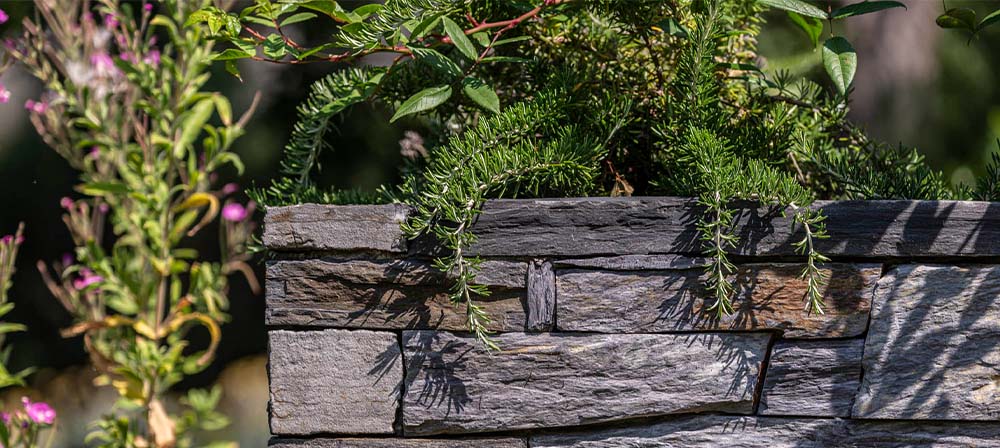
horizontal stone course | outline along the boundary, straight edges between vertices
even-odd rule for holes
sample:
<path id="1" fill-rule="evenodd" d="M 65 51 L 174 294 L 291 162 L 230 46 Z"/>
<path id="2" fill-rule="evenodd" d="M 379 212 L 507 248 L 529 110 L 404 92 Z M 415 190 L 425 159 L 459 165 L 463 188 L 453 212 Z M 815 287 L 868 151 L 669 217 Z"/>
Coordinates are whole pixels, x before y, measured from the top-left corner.
<path id="1" fill-rule="evenodd" d="M 427 261 L 413 260 L 375 260 L 363 259 L 347 260 L 326 258 L 326 259 L 271 261 L 267 266 L 266 319 L 267 325 L 383 329 L 441 329 L 459 331 L 467 329 L 464 309 L 451 303 L 449 290 L 451 286 L 450 280 Z M 488 261 L 484 262 L 476 281 L 491 287 L 492 296 L 476 300 L 492 318 L 489 328 L 494 331 L 524 331 L 526 319 L 526 286 L 527 262 Z"/>
<path id="2" fill-rule="evenodd" d="M 614 335 L 598 334 L 578 335 L 509 333 L 496 336 L 495 341 L 501 349 L 493 353 L 483 352 L 474 339 L 444 332 L 422 331 L 404 331 L 402 341 L 406 368 L 405 393 L 403 399 L 403 433 L 408 436 L 561 427 L 677 413 L 717 411 L 740 414 L 751 414 L 760 370 L 771 335 L 759 333 L 710 333 L 694 335 Z"/>
<path id="3" fill-rule="evenodd" d="M 758 413 L 764 415 L 814 416 L 819 417 L 849 417 L 854 397 L 858 390 L 862 372 L 861 361 L 864 344 L 864 339 L 801 341 L 780 341 L 772 348 L 766 372 Z"/>
<path id="4" fill-rule="evenodd" d="M 724 329 L 753 330 L 781 330 L 788 338 L 851 337 L 861 335 L 866 329 L 871 300 L 881 267 L 873 264 L 829 264 L 822 269 L 829 282 L 822 289 L 825 306 L 822 314 L 806 310 L 806 280 L 801 278 L 802 264 L 748 264 L 739 266 L 734 278 L 737 294 L 733 300 L 735 313 L 719 320 L 713 312 L 705 310 L 714 302 L 710 292 L 705 290 L 703 270 L 695 264 L 672 259 L 679 269 L 638 271 L 562 269 L 556 271 L 558 330 L 637 333 Z M 627 266 L 634 268 L 643 266 L 640 260 L 632 259 Z M 653 259 L 653 266 L 666 267 L 661 259 Z"/>
<path id="5" fill-rule="evenodd" d="M 635 448 L 639 447 L 714 448 L 722 447 L 731 448 L 928 448 L 995 447 L 1000 439 L 1000 422 L 958 424 L 951 422 L 895 422 L 792 418 L 723 416 L 683 416 L 658 423 L 638 425 L 624 428 L 533 436 L 529 441 L 531 448 Z"/>
<path id="6" fill-rule="evenodd" d="M 527 440 L 519 438 L 481 438 L 459 439 L 435 439 L 365 438 L 321 438 L 317 439 L 275 439 L 270 442 L 269 446 L 273 448 L 527 448 Z"/>
<path id="7" fill-rule="evenodd" d="M 896 419 L 1000 420 L 1000 266 L 981 265 L 963 266 L 928 265 L 901 265 L 889 271 L 879 282 L 875 297 L 871 326 L 866 343 L 863 363 L 865 375 L 851 416 L 863 418 Z"/>
<path id="8" fill-rule="evenodd" d="M 662 197 L 633 197 L 629 198 L 591 198 L 496 200 L 488 201 L 473 229 L 479 239 L 469 252 L 486 256 L 510 256 L 563 257 L 667 253 L 701 254 L 701 246 L 695 225 L 703 210 L 690 198 Z M 825 211 L 830 238 L 816 241 L 817 249 L 829 255 L 855 257 L 887 257 L 1000 256 L 1000 203 L 961 201 L 889 201 L 817 201 L 812 207 Z M 286 251 L 362 250 L 401 252 L 407 248 L 397 224 L 405 219 L 409 209 L 401 205 L 326 206 L 308 204 L 269 208 L 265 220 L 264 244 L 271 250 Z M 741 237 L 736 252 L 743 255 L 797 256 L 792 243 L 801 239 L 801 229 L 793 230 L 791 214 L 783 218 L 779 209 L 748 204 L 737 209 L 736 234 Z M 434 243 L 425 241 L 409 249 L 425 254 L 437 252 Z"/>

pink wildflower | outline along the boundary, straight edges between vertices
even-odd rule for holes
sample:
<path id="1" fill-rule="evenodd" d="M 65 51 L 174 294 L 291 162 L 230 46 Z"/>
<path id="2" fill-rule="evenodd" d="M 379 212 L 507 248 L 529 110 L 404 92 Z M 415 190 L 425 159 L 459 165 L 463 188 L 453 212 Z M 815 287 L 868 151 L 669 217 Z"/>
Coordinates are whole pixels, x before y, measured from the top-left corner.
<path id="1" fill-rule="evenodd" d="M 4 84 L 0 84 L 0 103 L 8 103 L 11 95 L 11 92 L 5 88 Z"/>
<path id="2" fill-rule="evenodd" d="M 115 66 L 113 58 L 106 53 L 102 52 L 101 53 L 97 53 L 91 56 L 91 63 L 94 68 L 97 75 L 101 77 L 116 77 L 119 73 L 117 67 Z"/>
<path id="3" fill-rule="evenodd" d="M 144 62 L 155 67 L 159 65 L 161 60 L 161 54 L 159 50 L 153 49 L 144 57 L 143 62 Z"/>
<path id="4" fill-rule="evenodd" d="M 246 219 L 248 214 L 247 209 L 243 205 L 236 203 L 231 203 L 224 206 L 222 212 L 222 217 L 227 220 L 233 222 L 238 222 L 242 221 Z"/>
<path id="5" fill-rule="evenodd" d="M 238 184 L 234 183 L 228 183 L 223 186 L 221 192 L 222 190 L 223 195 L 230 195 L 238 191 L 240 189 L 239 188 Z"/>
<path id="6" fill-rule="evenodd" d="M 100 276 L 95 274 L 88 269 L 82 269 L 80 273 L 81 277 L 74 280 L 73 283 L 73 287 L 78 290 L 82 290 L 86 288 L 91 285 L 102 282 L 104 279 Z"/>
<path id="7" fill-rule="evenodd" d="M 104 24 L 105 28 L 110 29 L 118 27 L 120 22 L 113 14 L 109 14 L 104 16 Z"/>
<path id="8" fill-rule="evenodd" d="M 143 10 L 148 13 L 152 11 L 153 10 L 153 6 L 151 3 L 147 3 L 143 5 Z"/>
<path id="9" fill-rule="evenodd" d="M 60 201 L 60 206 L 65 209 L 69 210 L 73 207 L 74 203 L 72 199 L 68 197 L 63 197 Z"/>
<path id="10" fill-rule="evenodd" d="M 25 410 L 29 418 L 36 423 L 40 424 L 51 425 L 54 421 L 56 417 L 55 411 L 47 404 L 43 402 L 32 403 L 27 397 L 22 397 L 22 403 L 24 404 Z"/>
<path id="11" fill-rule="evenodd" d="M 4 235 L 0 240 L 0 244 L 8 244 L 12 243 L 14 239 L 13 235 Z"/>
<path id="12" fill-rule="evenodd" d="M 38 114 L 42 114 L 46 111 L 48 106 L 45 102 L 41 101 L 34 101 L 29 99 L 25 103 L 25 109 Z"/>
<path id="13" fill-rule="evenodd" d="M 71 253 L 66 253 L 62 256 L 61 260 L 63 267 L 67 267 L 73 264 L 74 260 L 74 258 Z"/>
<path id="14" fill-rule="evenodd" d="M 0 24 L 2 24 L 8 21 L 9 20 L 9 16 L 6 12 L 1 9 L 0 10 Z"/>

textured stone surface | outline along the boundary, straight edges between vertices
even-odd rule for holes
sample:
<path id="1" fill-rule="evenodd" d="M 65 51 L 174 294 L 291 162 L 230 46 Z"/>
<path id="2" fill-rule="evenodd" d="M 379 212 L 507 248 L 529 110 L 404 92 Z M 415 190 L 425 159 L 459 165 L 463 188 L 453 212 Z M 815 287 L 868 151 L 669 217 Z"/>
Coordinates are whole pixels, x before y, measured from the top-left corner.
<path id="1" fill-rule="evenodd" d="M 1000 420 L 1000 266 L 981 266 L 902 265 L 892 269 L 879 282 L 874 301 L 871 326 L 867 339 L 863 362 L 865 373 L 853 412 L 853 417 L 894 419 Z"/>
<path id="2" fill-rule="evenodd" d="M 555 280 L 553 268 L 550 262 L 536 260 L 529 264 L 528 277 L 528 291 L 527 298 L 528 304 L 527 331 L 550 331 L 554 325 L 556 300 L 555 293 Z"/>
<path id="3" fill-rule="evenodd" d="M 861 361 L 864 344 L 864 339 L 813 341 L 779 341 L 773 346 L 766 372 L 758 413 L 765 415 L 780 415 L 834 417 L 849 417 L 853 400 L 859 386 L 861 375 Z"/>
<path id="4" fill-rule="evenodd" d="M 273 331 L 269 334 L 270 420 L 272 433 L 276 435 L 305 435 L 321 433 L 356 434 L 392 434 L 399 398 L 399 390 L 403 375 L 397 335 L 391 333 L 356 330 L 324 330 L 320 331 Z"/>
<path id="5" fill-rule="evenodd" d="M 499 256 L 518 256 L 524 254 L 539 256 L 567 256 L 672 253 L 701 254 L 701 245 L 695 225 L 703 211 L 692 198 L 632 197 L 628 198 L 586 198 L 489 201 L 473 229 L 480 238 L 470 252 Z M 900 256 L 983 255 L 1000 255 L 1000 203 L 949 201 L 900 201 L 817 201 L 813 207 L 824 209 L 830 238 L 817 241 L 817 249 L 829 255 L 868 257 Z M 736 252 L 746 255 L 796 255 L 792 243 L 801 239 L 801 229 L 792 230 L 792 214 L 782 218 L 780 209 L 749 205 L 737 211 L 736 233 L 741 238 Z"/>
<path id="6" fill-rule="evenodd" d="M 298 439 L 278 439 L 272 440 L 269 446 L 273 448 L 527 448 L 526 440 L 518 438 L 480 438 L 458 439 L 406 439 L 396 438 L 392 439 L 356 438 L 347 438 L 339 439 L 323 438 L 310 440 Z"/>
<path id="7" fill-rule="evenodd" d="M 532 437 L 529 441 L 532 448 L 714 448 L 722 447 L 735 448 L 924 448 L 996 447 L 1000 438 L 1000 423 L 953 423 L 856 421 L 836 419 L 817 419 L 723 416 L 687 416 L 667 420 L 661 423 L 614 429 Z"/>
<path id="8" fill-rule="evenodd" d="M 705 300 L 710 295 L 703 287 L 701 268 L 649 271 L 556 270 L 558 307 L 556 320 L 559 330 L 571 331 L 626 332 L 633 333 L 717 329 L 782 329 L 786 337 L 800 338 L 857 336 L 865 331 L 874 287 L 882 268 L 877 264 L 835 264 L 825 267 L 830 283 L 824 288 L 825 314 L 811 313 L 805 309 L 806 281 L 800 277 L 802 266 L 798 264 L 748 264 L 739 266 L 735 279 L 738 293 L 734 300 L 735 314 L 718 321 L 713 312 L 703 311 L 715 299 Z"/>
<path id="9" fill-rule="evenodd" d="M 404 252 L 408 249 L 399 225 L 406 219 L 409 208 L 399 204 L 330 206 L 311 204 L 280 207 L 269 207 L 266 211 L 263 236 L 263 243 L 268 249 L 278 251 L 361 251 Z"/>
<path id="10" fill-rule="evenodd" d="M 581 268 L 600 269 L 620 271 L 643 270 L 673 270 L 702 268 L 708 260 L 704 258 L 672 254 L 664 255 L 628 255 L 604 257 L 598 257 L 575 259 L 562 259 L 554 262 L 554 266 L 558 268 Z"/>
<path id="11" fill-rule="evenodd" d="M 474 339 L 443 332 L 405 331 L 403 335 L 404 356 L 407 364 L 403 408 L 404 435 L 478 432 L 566 426 L 675 413 L 719 411 L 733 413 L 750 413 L 762 361 L 771 335 L 758 333 L 716 333 L 681 335 L 613 335 L 505 334 L 495 337 L 501 351 L 494 353 L 481 352 Z"/>
<path id="12" fill-rule="evenodd" d="M 461 331 L 467 328 L 464 308 L 454 306 L 449 299 L 450 280 L 428 262 L 413 260 L 341 260 L 328 258 L 316 260 L 291 260 L 268 262 L 266 297 L 267 302 L 266 319 L 268 325 L 385 329 L 444 329 Z M 525 327 L 527 262 L 485 261 L 476 281 L 491 286 L 491 297 L 477 299 L 492 318 L 490 329 L 497 331 L 523 331 Z"/>

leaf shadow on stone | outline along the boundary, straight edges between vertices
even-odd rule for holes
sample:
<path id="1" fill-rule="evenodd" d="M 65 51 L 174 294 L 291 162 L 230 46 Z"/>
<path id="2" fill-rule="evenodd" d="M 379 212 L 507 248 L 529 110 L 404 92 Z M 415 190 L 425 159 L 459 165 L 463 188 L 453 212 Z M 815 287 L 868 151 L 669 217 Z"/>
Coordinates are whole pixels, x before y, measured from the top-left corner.
<path id="1" fill-rule="evenodd" d="M 431 331 L 417 331 L 413 332 L 405 332 L 402 343 L 407 355 L 405 370 L 406 374 L 402 387 L 402 394 L 410 395 L 414 384 L 419 380 L 422 388 L 417 395 L 415 402 L 427 408 L 447 406 L 446 417 L 452 413 L 461 414 L 466 406 L 472 401 L 464 381 L 453 372 L 462 372 L 466 366 L 466 355 L 476 349 L 475 345 L 453 341 L 449 341 L 441 347 L 436 347 L 441 334 Z"/>
<path id="2" fill-rule="evenodd" d="M 732 380 L 727 391 L 727 395 L 734 396 L 736 401 L 743 400 L 748 394 L 752 397 L 755 393 L 758 378 L 762 373 L 763 353 L 759 359 L 751 356 L 754 352 L 750 346 L 752 341 L 743 339 L 735 333 L 693 333 L 685 336 L 683 340 L 689 347 L 697 344 L 702 345 L 705 350 L 723 364 L 723 369 L 732 372 Z M 734 341 L 746 343 L 735 345 Z"/>
<path id="3" fill-rule="evenodd" d="M 956 263 L 933 264 L 913 262 L 892 268 L 894 282 L 884 277 L 876 297 L 864 355 L 865 379 L 851 415 L 856 417 L 929 419 L 952 420 L 962 419 L 995 420 L 1000 417 L 1000 398 L 996 391 L 1000 384 L 1000 273 L 996 266 Z M 934 239 L 925 236 L 934 229 L 942 229 L 955 205 L 919 202 L 913 213 L 924 218 L 908 220 L 904 225 L 904 241 L 923 243 L 907 246 L 915 255 L 929 248 Z M 1000 214 L 1000 203 L 989 203 L 976 225 L 955 249 L 987 254 L 994 251 L 996 242 L 983 233 L 991 215 Z"/>

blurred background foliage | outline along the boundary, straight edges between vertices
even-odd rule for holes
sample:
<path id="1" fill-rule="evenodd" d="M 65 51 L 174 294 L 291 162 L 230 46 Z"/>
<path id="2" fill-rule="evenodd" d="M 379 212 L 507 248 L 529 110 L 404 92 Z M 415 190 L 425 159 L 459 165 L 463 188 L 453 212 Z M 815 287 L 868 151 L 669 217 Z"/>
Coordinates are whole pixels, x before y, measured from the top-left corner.
<path id="1" fill-rule="evenodd" d="M 851 99 L 851 119 L 868 130 L 875 139 L 917 147 L 935 169 L 941 170 L 953 183 L 968 182 L 983 172 L 1000 136 L 1000 27 L 987 30 L 971 42 L 962 32 L 938 29 L 933 20 L 945 10 L 939 0 L 903 0 L 908 8 L 868 15 L 837 24 L 836 33 L 848 38 L 858 51 L 859 66 Z M 62 339 L 58 333 L 71 319 L 49 294 L 34 266 L 37 260 L 56 260 L 73 247 L 61 221 L 60 198 L 71 194 L 76 173 L 35 135 L 21 104 L 40 95 L 40 87 L 18 70 L 11 70 L 2 81 L 14 93 L 10 102 L 0 108 L 0 233 L 12 233 L 20 221 L 26 222 L 26 240 L 19 257 L 11 298 L 17 305 L 9 320 L 26 324 L 29 332 L 11 335 L 13 371 L 33 364 L 42 368 L 30 380 L 33 395 L 47 399 L 62 415 L 58 446 L 73 446 L 84 434 L 83 423 L 94 418 L 113 401 L 114 394 L 91 387 L 86 355 L 79 339 Z M 235 422 L 227 432 L 245 447 L 265 447 L 267 437 L 264 308 L 263 298 L 252 294 L 243 282 L 235 282 L 231 294 L 233 320 L 223 327 L 223 337 L 215 366 L 181 384 L 181 388 L 223 383 L 226 393 L 220 408 Z M 237 112 L 248 108 L 255 91 L 263 92 L 263 101 L 236 149 L 246 164 L 247 174 L 239 183 L 265 185 L 276 172 L 283 148 L 295 120 L 295 109 L 312 82 L 335 68 L 324 64 L 298 66 L 242 62 L 243 84 L 220 69 L 211 86 L 230 97 Z M 340 135 L 335 135 L 337 152 L 325 154 L 318 184 L 369 189 L 396 181 L 402 160 L 398 142 L 409 128 L 405 120 L 390 126 L 386 112 L 370 107 L 352 108 Z M 767 22 L 760 38 L 761 64 L 769 74 L 781 69 L 827 83 L 818 52 L 781 11 L 767 13 Z M 12 16 L 3 33 L 13 33 L 20 17 L 31 13 L 31 2 L 0 1 L 0 7 Z M 970 7 L 982 16 L 1000 7 L 999 0 L 948 1 L 946 7 Z M 295 29 L 297 41 L 322 40 L 328 29 Z M 2 394 L 7 404 L 15 404 L 25 391 L 16 390 Z M 207 237 L 198 243 L 210 252 L 216 244 Z M 262 263 L 257 265 L 258 275 L 263 275 Z"/>

